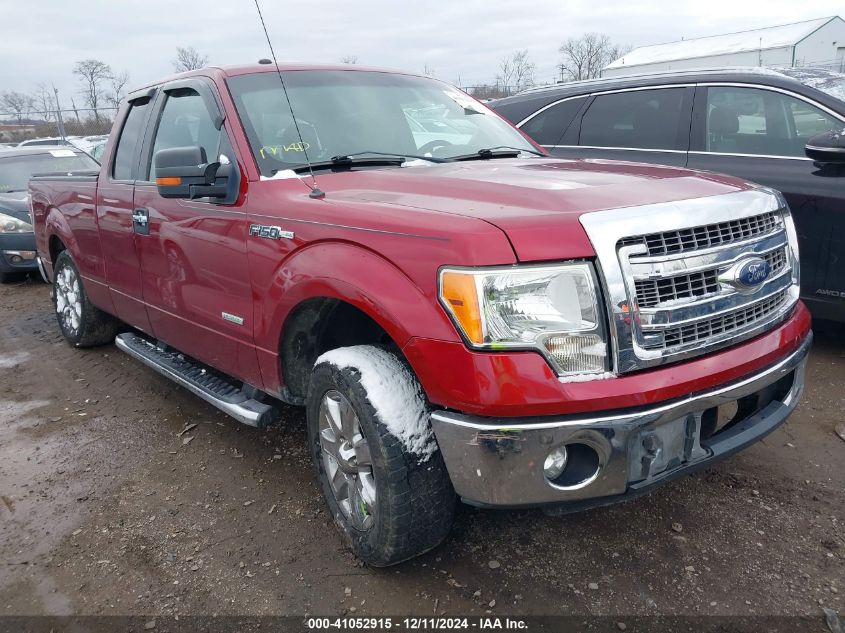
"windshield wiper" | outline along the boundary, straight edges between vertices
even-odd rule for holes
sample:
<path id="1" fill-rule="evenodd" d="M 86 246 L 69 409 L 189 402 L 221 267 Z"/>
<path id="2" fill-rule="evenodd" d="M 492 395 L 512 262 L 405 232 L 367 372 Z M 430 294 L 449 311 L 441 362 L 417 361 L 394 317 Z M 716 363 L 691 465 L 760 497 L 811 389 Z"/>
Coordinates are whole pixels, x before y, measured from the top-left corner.
<path id="1" fill-rule="evenodd" d="M 545 157 L 546 155 L 538 151 L 532 149 L 507 146 L 497 146 L 490 148 L 483 148 L 472 154 L 460 155 L 448 158 L 447 161 L 458 161 L 485 160 L 495 158 L 508 158 L 517 157 L 522 153 L 530 153 L 539 156 Z"/>
<path id="2" fill-rule="evenodd" d="M 442 159 L 410 154 L 396 154 L 384 152 L 368 151 L 364 151 L 335 156 L 329 160 L 310 163 L 310 169 L 317 170 L 331 169 L 338 170 L 356 167 L 395 166 L 400 166 L 410 159 L 417 159 L 437 163 L 446 162 Z M 290 169 L 297 173 L 309 172 L 309 164 L 301 164 Z"/>
<path id="3" fill-rule="evenodd" d="M 340 170 L 349 169 L 353 167 L 382 166 L 400 166 L 407 160 L 403 157 L 399 156 L 371 157 L 362 157 L 336 156 L 329 160 L 313 162 L 309 164 L 300 164 L 290 169 L 296 173 L 303 173 L 312 170 Z"/>
<path id="4" fill-rule="evenodd" d="M 437 163 L 442 163 L 447 161 L 442 158 L 438 158 L 430 156 L 417 155 L 413 154 L 400 154 L 376 151 L 361 151 L 352 153 L 339 157 L 334 157 L 333 160 L 337 158 L 350 158 L 360 156 L 368 155 L 390 157 L 410 159 L 417 159 Z"/>

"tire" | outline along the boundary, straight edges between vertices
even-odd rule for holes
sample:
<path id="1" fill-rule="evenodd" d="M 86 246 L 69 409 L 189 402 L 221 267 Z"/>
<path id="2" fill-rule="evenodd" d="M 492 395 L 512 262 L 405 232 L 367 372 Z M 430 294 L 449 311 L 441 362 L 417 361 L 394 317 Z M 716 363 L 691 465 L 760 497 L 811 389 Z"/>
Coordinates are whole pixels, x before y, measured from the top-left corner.
<path id="1" fill-rule="evenodd" d="M 120 323 L 117 319 L 95 307 L 90 301 L 85 291 L 78 269 L 67 251 L 62 251 L 56 259 L 53 276 L 52 295 L 58 323 L 63 335 L 67 342 L 76 347 L 91 347 L 112 342 L 120 329 Z"/>
<path id="2" fill-rule="evenodd" d="M 451 529 L 456 496 L 428 421 L 429 413 L 419 385 L 409 368 L 395 355 L 380 347 L 354 346 L 331 351 L 319 358 L 311 374 L 306 402 L 309 444 L 322 491 L 337 526 L 355 555 L 372 566 L 382 567 L 396 564 L 424 553 L 440 544 Z M 397 426 L 398 421 L 414 420 L 416 425 Z M 402 432 L 412 426 L 419 432 Z M 343 479 L 346 483 L 346 499 L 343 492 Z"/>

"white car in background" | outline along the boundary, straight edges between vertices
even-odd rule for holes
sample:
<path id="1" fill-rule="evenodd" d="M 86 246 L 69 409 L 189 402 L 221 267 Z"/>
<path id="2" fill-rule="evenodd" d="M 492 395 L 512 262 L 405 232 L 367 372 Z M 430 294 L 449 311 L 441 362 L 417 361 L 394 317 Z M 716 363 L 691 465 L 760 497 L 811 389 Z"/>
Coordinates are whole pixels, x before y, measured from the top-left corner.
<path id="1" fill-rule="evenodd" d="M 17 144 L 17 147 L 46 146 L 63 146 L 72 145 L 71 141 L 60 137 L 46 137 L 42 138 L 31 139 L 23 141 Z"/>

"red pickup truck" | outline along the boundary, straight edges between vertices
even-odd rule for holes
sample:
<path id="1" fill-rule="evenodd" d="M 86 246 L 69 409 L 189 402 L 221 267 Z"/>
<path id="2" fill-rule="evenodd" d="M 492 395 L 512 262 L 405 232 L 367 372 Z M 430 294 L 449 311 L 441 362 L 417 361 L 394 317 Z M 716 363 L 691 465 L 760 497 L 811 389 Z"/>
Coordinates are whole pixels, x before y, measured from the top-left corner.
<path id="1" fill-rule="evenodd" d="M 244 423 L 262 427 L 278 419 L 278 401 L 305 406 L 310 446 L 322 490 L 336 522 L 356 554 L 372 565 L 392 565 L 436 546 L 449 531 L 456 497 L 482 507 L 543 506 L 548 512 L 564 512 L 633 498 L 670 479 L 712 463 L 756 441 L 784 422 L 799 400 L 811 338 L 810 317 L 798 298 L 798 252 L 790 212 L 779 193 L 730 177 L 637 163 L 549 158 L 495 112 L 435 78 L 357 68 L 262 64 L 235 68 L 209 68 L 170 78 L 132 93 L 118 114 L 99 172 L 36 177 L 29 183 L 39 259 L 52 284 L 58 323 L 67 341 L 79 347 L 111 343 Z"/>

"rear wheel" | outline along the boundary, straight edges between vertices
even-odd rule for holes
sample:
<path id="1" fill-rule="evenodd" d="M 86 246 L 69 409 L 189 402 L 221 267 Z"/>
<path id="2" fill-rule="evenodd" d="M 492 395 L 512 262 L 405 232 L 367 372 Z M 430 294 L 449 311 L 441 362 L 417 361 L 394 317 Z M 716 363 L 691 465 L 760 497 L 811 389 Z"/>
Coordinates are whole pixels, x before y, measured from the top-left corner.
<path id="1" fill-rule="evenodd" d="M 65 339 L 74 346 L 85 347 L 100 345 L 113 341 L 120 328 L 120 323 L 115 318 L 99 309 L 91 303 L 85 291 L 79 271 L 67 251 L 62 251 L 56 259 L 53 277 L 53 299 L 59 326 Z"/>
<path id="2" fill-rule="evenodd" d="M 410 370 L 394 355 L 384 349 L 369 345 L 337 349 L 321 357 L 312 372 L 306 404 L 310 446 L 320 484 L 335 522 L 355 554 L 373 566 L 387 566 L 414 557 L 438 545 L 451 529 L 455 497 L 445 466 L 428 424 L 428 414 L 420 387 Z M 409 420 L 418 424 L 415 429 L 397 426 Z M 401 420 L 393 419 L 398 404 L 402 409 Z"/>

